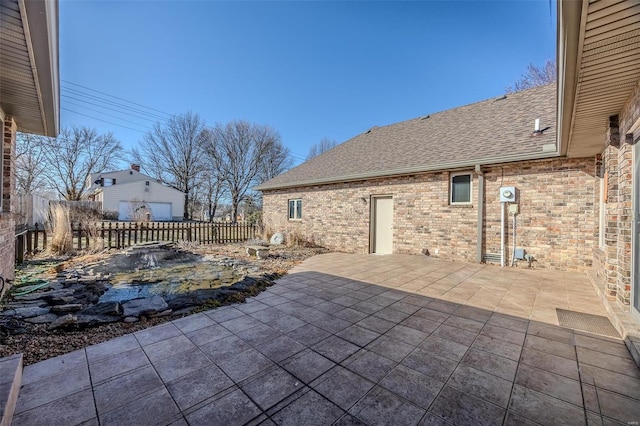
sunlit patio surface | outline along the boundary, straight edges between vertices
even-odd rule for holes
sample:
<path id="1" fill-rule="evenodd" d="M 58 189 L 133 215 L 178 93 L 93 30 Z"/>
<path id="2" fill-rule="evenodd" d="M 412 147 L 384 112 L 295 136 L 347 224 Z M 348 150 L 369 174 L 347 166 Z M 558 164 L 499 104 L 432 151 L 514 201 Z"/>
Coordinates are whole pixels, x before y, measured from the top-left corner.
<path id="1" fill-rule="evenodd" d="M 424 256 L 395 255 L 383 256 L 331 253 L 310 258 L 264 292 L 245 303 L 200 313 L 25 367 L 13 425 L 121 425 L 125 424 L 226 425 L 237 424 L 334 425 L 500 424 L 517 425 L 552 424 L 626 424 L 640 421 L 640 373 L 621 339 L 558 326 L 557 309 L 606 316 L 605 309 L 585 274 L 511 268 L 448 261 Z"/>

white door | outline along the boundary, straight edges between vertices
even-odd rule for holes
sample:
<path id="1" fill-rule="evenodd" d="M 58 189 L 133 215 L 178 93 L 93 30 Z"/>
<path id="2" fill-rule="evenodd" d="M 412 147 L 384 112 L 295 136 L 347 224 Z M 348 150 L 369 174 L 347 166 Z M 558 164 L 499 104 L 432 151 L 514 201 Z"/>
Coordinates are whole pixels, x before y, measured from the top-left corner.
<path id="1" fill-rule="evenodd" d="M 147 203 L 149 211 L 151 216 L 151 220 L 156 221 L 172 221 L 172 216 L 171 210 L 172 204 L 170 203 Z"/>
<path id="2" fill-rule="evenodd" d="M 147 220 L 147 211 L 149 214 L 149 219 L 153 221 L 168 221 L 172 220 L 172 204 L 170 203 L 147 202 L 139 201 L 132 202 L 124 201 L 119 201 L 119 213 L 118 220 L 128 221 L 129 220 Z"/>
<path id="3" fill-rule="evenodd" d="M 127 221 L 131 220 L 132 216 L 134 216 L 134 212 L 135 208 L 132 204 L 126 201 L 120 201 L 119 203 L 118 214 L 118 220 L 123 221 Z"/>
<path id="4" fill-rule="evenodd" d="M 637 133 L 634 136 L 635 142 L 633 156 L 633 211 L 632 234 L 632 242 L 633 252 L 632 257 L 631 310 L 631 314 L 634 319 L 640 323 L 640 141 L 640 137 L 636 137 Z"/>
<path id="5" fill-rule="evenodd" d="M 373 197 L 373 204 L 372 248 L 371 251 L 376 254 L 391 254 L 393 251 L 393 197 Z"/>

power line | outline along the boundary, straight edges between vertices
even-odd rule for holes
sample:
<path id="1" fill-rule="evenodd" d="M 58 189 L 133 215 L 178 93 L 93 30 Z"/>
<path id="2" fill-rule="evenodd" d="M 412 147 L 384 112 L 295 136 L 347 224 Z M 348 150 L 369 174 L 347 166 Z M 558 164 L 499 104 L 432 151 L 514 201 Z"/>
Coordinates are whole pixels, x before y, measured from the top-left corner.
<path id="1" fill-rule="evenodd" d="M 165 121 L 169 119 L 155 113 L 148 112 L 119 102 L 117 102 L 97 96 L 73 89 L 65 87 L 62 87 L 62 91 L 66 91 L 71 93 L 67 94 L 62 93 L 63 96 L 71 97 L 72 96 L 77 96 L 99 102 L 125 109 L 152 117 L 158 120 Z M 89 102 L 88 100 L 82 99 L 83 102 Z"/>
<path id="2" fill-rule="evenodd" d="M 87 90 L 98 93 L 117 99 L 148 109 L 173 117 L 175 115 L 150 107 L 116 96 L 87 87 L 76 83 L 70 82 L 66 80 L 61 79 L 62 82 L 86 89 Z"/>
<path id="3" fill-rule="evenodd" d="M 135 131 L 142 133 L 146 133 L 146 131 L 142 130 L 136 129 L 119 124 L 104 120 L 85 114 L 65 108 L 66 107 L 61 107 L 61 109 L 69 112 L 83 116 L 90 118 L 109 124 Z"/>
<path id="4" fill-rule="evenodd" d="M 64 104 L 76 106 L 81 108 L 95 112 L 114 118 L 133 124 L 138 125 L 142 127 L 146 127 L 146 125 L 141 124 L 137 122 L 120 117 L 111 114 L 105 113 L 105 112 L 98 109 L 91 108 L 77 103 L 72 102 L 67 100 Z M 118 112 L 119 111 L 111 108 L 102 107 L 100 107 L 102 108 Z"/>
<path id="5" fill-rule="evenodd" d="M 60 87 L 69 94 L 62 94 L 62 98 L 67 100 L 65 102 L 71 105 L 82 108 L 138 126 L 147 128 L 146 125 L 82 105 L 69 101 L 69 99 L 104 109 L 116 112 L 121 112 L 118 108 L 125 109 L 132 112 L 156 118 L 156 120 L 127 112 L 122 112 L 138 119 L 144 120 L 156 123 L 159 121 L 165 123 L 171 118 L 177 117 L 176 115 L 120 97 L 82 85 L 61 79 L 61 82 L 92 92 L 100 94 L 109 98 L 102 97 L 71 87 Z M 146 133 L 149 130 L 142 130 L 105 120 L 65 108 L 60 108 L 66 111 L 119 127 L 142 133 Z M 306 162 L 306 156 L 301 154 L 289 151 L 291 159 L 301 162 Z M 163 114 L 168 117 L 164 117 L 150 111 L 154 111 L 158 113 Z M 107 98 L 116 99 L 125 103 L 113 101 Z M 212 130 L 212 126 L 206 125 L 205 128 Z M 134 105 L 143 109 L 135 108 L 126 104 Z"/>
<path id="6" fill-rule="evenodd" d="M 61 91 L 61 99 L 67 98 L 73 100 L 102 108 L 109 109 L 119 112 L 130 114 L 142 119 L 157 122 L 165 122 L 169 119 L 159 116 L 150 114 L 124 105 L 111 102 L 107 102 L 97 99 L 92 99 L 88 100 L 81 95 L 75 93 L 67 94 Z"/>

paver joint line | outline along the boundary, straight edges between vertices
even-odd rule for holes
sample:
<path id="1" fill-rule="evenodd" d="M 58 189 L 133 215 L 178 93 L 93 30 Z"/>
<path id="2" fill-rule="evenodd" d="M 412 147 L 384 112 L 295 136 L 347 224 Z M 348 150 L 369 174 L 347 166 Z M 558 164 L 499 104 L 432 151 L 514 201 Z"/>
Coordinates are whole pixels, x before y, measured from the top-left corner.
<path id="1" fill-rule="evenodd" d="M 562 328 L 550 316 L 547 324 L 539 320 L 550 307 L 565 309 L 567 277 L 538 270 L 534 281 L 524 272 L 400 255 L 379 257 L 333 253 L 310 258 L 265 293 L 246 304 L 214 310 L 162 324 L 82 351 L 94 412 L 101 423 L 123 418 L 115 410 L 132 405 L 127 399 L 120 406 L 98 401 L 110 381 L 146 377 L 146 382 L 131 382 L 130 386 L 159 384 L 138 394 L 142 401 L 166 404 L 157 410 L 167 421 L 196 421 L 214 410 L 219 419 L 230 418 L 236 407 L 245 407 L 243 422 L 283 421 L 295 416 L 312 416 L 330 423 L 340 419 L 375 423 L 401 408 L 408 423 L 435 421 L 463 422 L 475 415 L 480 422 L 568 420 L 569 413 L 580 413 L 580 423 L 598 420 L 624 421 L 620 406 L 640 417 L 640 374 L 627 370 L 633 365 L 623 342 Z M 98 370 L 133 350 L 139 350 L 149 364 L 97 382 Z M 485 285 L 502 295 L 491 309 L 473 304 L 482 300 L 467 297 L 469 293 L 483 294 Z M 66 365 L 54 360 L 41 380 L 61 377 Z M 448 287 L 447 300 L 421 293 L 432 285 Z M 585 294 L 583 304 L 593 303 L 593 313 L 601 313 L 599 298 Z M 45 408 L 44 402 L 19 414 L 30 415 Z M 402 285 L 423 280 L 426 286 L 412 290 Z M 211 394 L 189 395 L 198 389 L 211 388 Z M 520 305 L 527 318 L 514 315 Z M 142 369 L 151 367 L 153 373 L 140 376 Z M 194 356 L 197 364 L 187 362 Z"/>

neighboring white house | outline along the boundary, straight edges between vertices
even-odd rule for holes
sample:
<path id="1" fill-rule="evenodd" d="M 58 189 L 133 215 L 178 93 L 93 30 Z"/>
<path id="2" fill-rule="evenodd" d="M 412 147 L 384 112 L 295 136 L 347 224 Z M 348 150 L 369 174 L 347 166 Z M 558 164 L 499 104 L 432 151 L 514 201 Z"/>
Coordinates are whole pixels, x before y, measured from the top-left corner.
<path id="1" fill-rule="evenodd" d="M 90 178 L 91 182 L 89 189 L 89 198 L 101 202 L 103 212 L 113 211 L 118 213 L 118 220 L 127 220 L 178 221 L 183 219 L 184 211 L 184 193 L 178 190 L 164 185 L 160 181 L 140 173 L 138 165 L 132 164 L 130 169 L 117 171 L 91 174 Z"/>

